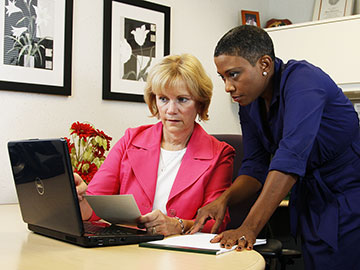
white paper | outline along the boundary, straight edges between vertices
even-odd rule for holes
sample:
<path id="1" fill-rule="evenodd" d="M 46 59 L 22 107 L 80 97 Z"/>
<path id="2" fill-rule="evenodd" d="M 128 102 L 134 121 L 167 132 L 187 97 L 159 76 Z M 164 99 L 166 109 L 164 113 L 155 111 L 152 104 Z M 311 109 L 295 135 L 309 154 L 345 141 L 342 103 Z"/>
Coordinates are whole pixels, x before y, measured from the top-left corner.
<path id="1" fill-rule="evenodd" d="M 113 224 L 136 225 L 136 219 L 140 217 L 141 215 L 135 200 L 132 194 L 128 194 L 126 195 L 85 195 L 85 197 L 97 216 Z"/>
<path id="2" fill-rule="evenodd" d="M 187 248 L 204 249 L 217 251 L 216 254 L 217 255 L 236 249 L 236 245 L 231 248 L 232 249 L 221 248 L 219 243 L 210 243 L 210 240 L 214 238 L 217 234 L 201 233 L 199 232 L 192 235 L 183 235 L 171 237 L 166 238 L 162 240 L 147 242 L 151 244 L 171 246 L 181 248 Z M 266 239 L 257 239 L 255 245 L 266 244 Z"/>

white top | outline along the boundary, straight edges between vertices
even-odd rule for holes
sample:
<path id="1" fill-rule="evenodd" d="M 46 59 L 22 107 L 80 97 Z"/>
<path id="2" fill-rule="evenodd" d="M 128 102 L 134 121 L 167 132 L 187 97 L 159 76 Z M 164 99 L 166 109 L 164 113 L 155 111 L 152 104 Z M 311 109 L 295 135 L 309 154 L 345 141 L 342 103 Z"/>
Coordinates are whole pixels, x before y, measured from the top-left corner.
<path id="1" fill-rule="evenodd" d="M 167 215 L 166 205 L 169 197 L 170 192 L 174 182 L 182 161 L 182 159 L 186 151 L 186 148 L 176 151 L 171 151 L 165 150 L 161 148 L 158 170 L 158 175 L 156 187 L 155 197 L 154 199 L 153 210 L 158 209 L 163 213 Z"/>

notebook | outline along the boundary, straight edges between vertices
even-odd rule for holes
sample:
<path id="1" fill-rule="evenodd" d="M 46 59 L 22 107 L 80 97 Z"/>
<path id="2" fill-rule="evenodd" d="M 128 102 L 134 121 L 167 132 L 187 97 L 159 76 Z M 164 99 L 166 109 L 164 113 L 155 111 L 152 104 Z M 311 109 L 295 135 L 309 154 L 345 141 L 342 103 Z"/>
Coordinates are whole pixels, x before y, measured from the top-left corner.
<path id="1" fill-rule="evenodd" d="M 238 245 L 234 245 L 232 248 L 228 249 L 220 247 L 220 243 L 211 243 L 210 240 L 214 238 L 217 234 L 203 233 L 199 232 L 191 235 L 184 235 L 169 237 L 163 240 L 157 241 L 152 241 L 144 243 L 140 243 L 139 246 L 142 247 L 165 249 L 180 251 L 199 253 L 218 255 L 235 249 Z M 261 245 L 266 244 L 266 239 L 256 239 L 256 243 L 253 245 Z"/>
<path id="2" fill-rule="evenodd" d="M 8 150 L 17 194 L 23 220 L 28 224 L 29 230 L 39 234 L 85 247 L 131 244 L 163 239 L 163 235 L 151 235 L 141 230 L 109 224 L 105 222 L 83 222 L 81 218 L 81 214 L 77 195 L 73 177 L 73 173 L 68 150 L 66 139 L 36 139 L 32 140 L 14 141 L 8 142 Z"/>

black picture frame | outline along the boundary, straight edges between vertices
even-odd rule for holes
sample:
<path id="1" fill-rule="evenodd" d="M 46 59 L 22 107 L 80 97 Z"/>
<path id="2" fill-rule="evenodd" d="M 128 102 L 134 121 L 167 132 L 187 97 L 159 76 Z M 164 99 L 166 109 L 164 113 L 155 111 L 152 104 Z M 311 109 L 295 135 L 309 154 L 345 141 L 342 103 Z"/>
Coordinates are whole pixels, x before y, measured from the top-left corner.
<path id="1" fill-rule="evenodd" d="M 31 1 L 22 1 L 4 0 L 0 5 L 0 27 L 6 31 L 0 31 L 0 90 L 49 94 L 71 96 L 72 56 L 73 0 L 60 0 L 41 2 L 43 6 L 35 0 Z M 30 42 L 36 50 L 21 53 L 21 51 L 26 45 L 24 38 L 31 37 Z M 28 52 L 33 58 L 29 61 L 25 60 L 25 56 Z M 31 67 L 26 67 L 25 61 Z M 19 41 L 23 44 L 20 48 Z M 22 29 L 18 32 L 22 25 Z"/>
<path id="2" fill-rule="evenodd" d="M 103 100 L 116 100 L 138 102 L 144 102 L 143 93 L 147 73 L 152 64 L 170 52 L 170 7 L 165 6 L 145 1 L 133 0 L 104 0 L 103 49 Z M 136 34 L 143 32 L 137 40 Z M 137 57 L 141 58 L 141 62 Z"/>

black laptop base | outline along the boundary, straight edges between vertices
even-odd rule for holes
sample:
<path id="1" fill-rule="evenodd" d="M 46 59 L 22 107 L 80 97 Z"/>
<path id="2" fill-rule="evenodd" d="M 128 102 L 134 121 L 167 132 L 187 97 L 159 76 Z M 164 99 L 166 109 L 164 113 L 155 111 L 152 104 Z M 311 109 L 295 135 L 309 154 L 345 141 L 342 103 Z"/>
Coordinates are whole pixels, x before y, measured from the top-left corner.
<path id="1" fill-rule="evenodd" d="M 41 227 L 36 225 L 28 224 L 28 229 L 36 233 L 41 235 L 73 244 L 84 247 L 93 247 L 112 246 L 121 245 L 136 244 L 149 241 L 161 240 L 165 237 L 162 235 L 139 234 L 123 235 L 108 235 L 104 236 L 98 235 L 84 236 L 66 235 L 60 232 Z"/>

